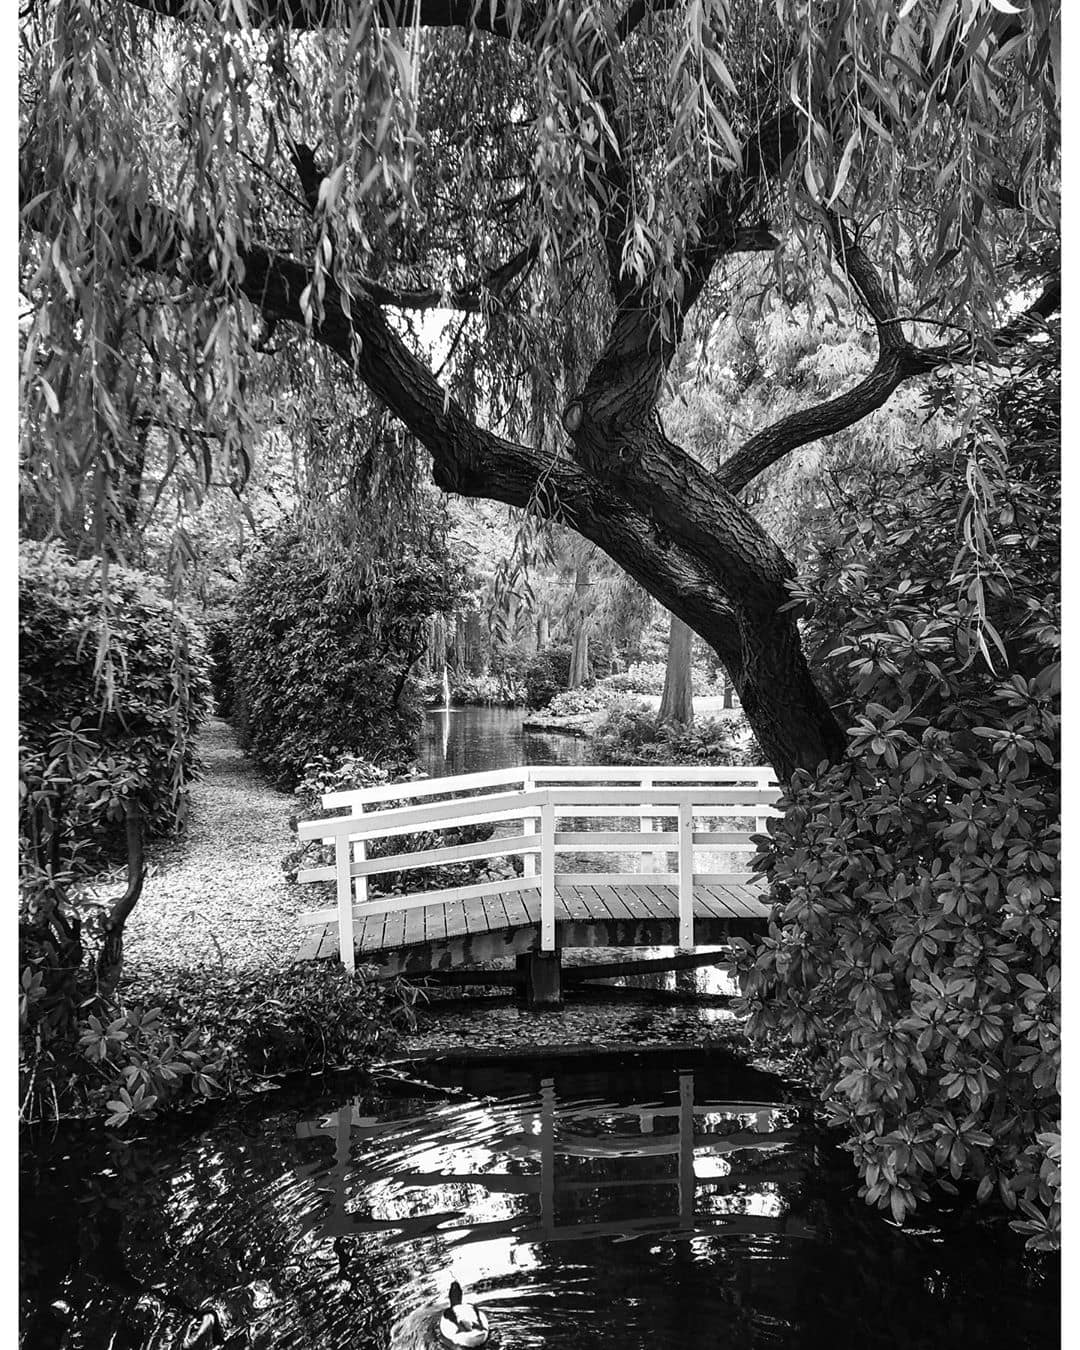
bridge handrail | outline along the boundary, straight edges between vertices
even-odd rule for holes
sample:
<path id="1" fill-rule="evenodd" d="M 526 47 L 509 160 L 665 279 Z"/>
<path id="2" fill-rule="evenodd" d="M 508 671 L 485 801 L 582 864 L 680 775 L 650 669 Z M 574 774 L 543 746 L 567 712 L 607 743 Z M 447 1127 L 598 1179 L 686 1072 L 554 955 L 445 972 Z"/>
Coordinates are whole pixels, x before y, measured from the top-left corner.
<path id="1" fill-rule="evenodd" d="M 599 784 L 607 782 L 647 785 L 669 781 L 673 783 L 731 785 L 753 784 L 765 787 L 776 782 L 771 766 L 718 767 L 708 766 L 589 766 L 538 765 L 485 771 L 326 793 L 321 800 L 324 808 L 362 808 L 370 804 L 388 801 L 402 801 L 450 793 L 472 792 L 484 788 L 521 784 L 523 789 L 545 783 L 567 785 L 580 781 Z"/>
<path id="2" fill-rule="evenodd" d="M 335 848 L 333 866 L 301 870 L 299 881 L 336 881 L 337 911 L 316 911 L 303 921 L 320 922 L 337 915 L 342 960 L 353 969 L 353 886 L 360 914 L 391 913 L 459 899 L 484 897 L 523 883 L 518 880 L 384 898 L 366 903 L 367 876 L 488 857 L 520 854 L 525 860 L 525 885 L 540 886 L 541 950 L 555 949 L 555 856 L 561 852 L 678 852 L 677 872 L 648 874 L 653 882 L 675 882 L 679 899 L 679 946 L 693 946 L 693 880 L 732 882 L 752 878 L 750 873 L 694 873 L 694 847 L 749 847 L 751 830 L 694 830 L 694 817 L 754 817 L 756 833 L 761 833 L 780 793 L 767 766 L 720 770 L 695 766 L 527 766 L 325 795 L 324 805 L 346 807 L 346 814 L 300 823 L 300 839 L 321 839 Z M 367 843 L 376 839 L 517 819 L 523 822 L 520 834 L 367 860 Z M 558 817 L 639 817 L 638 831 L 555 831 Z M 365 806 L 384 801 L 501 786 L 521 782 L 520 790 L 365 811 Z M 558 875 L 564 884 L 623 884 L 623 874 L 590 874 L 587 883 L 570 874 Z M 656 818 L 677 818 L 674 832 L 653 829 Z M 571 783 L 554 783 L 572 768 Z M 604 786 L 630 777 L 634 785 Z M 676 785 L 688 773 L 697 781 Z M 538 786 L 537 774 L 550 785 Z"/>

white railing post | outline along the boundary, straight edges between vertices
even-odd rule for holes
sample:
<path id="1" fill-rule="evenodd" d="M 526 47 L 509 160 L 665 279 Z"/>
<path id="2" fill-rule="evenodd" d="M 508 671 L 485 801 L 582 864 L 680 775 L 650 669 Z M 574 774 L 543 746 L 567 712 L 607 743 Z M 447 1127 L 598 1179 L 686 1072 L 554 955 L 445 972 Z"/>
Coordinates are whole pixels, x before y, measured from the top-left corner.
<path id="1" fill-rule="evenodd" d="M 534 877 L 537 873 L 537 858 L 534 852 L 523 853 L 523 877 Z M 524 817 L 522 823 L 522 833 L 526 835 L 536 834 L 539 821 L 534 817 Z M 533 777 L 531 772 L 527 767 L 523 774 L 523 792 L 529 792 L 533 786 Z"/>
<path id="2" fill-rule="evenodd" d="M 651 853 L 642 853 L 641 872 L 655 872 L 663 869 L 658 866 L 658 859 L 659 855 Z M 654 818 L 642 816 L 640 827 L 641 833 L 648 833 L 653 832 L 655 825 Z M 641 778 L 641 787 L 643 791 L 653 785 L 652 777 L 647 775 Z M 649 805 L 643 801 L 642 806 Z"/>
<path id="3" fill-rule="evenodd" d="M 771 769 L 765 768 L 758 771 L 757 782 L 757 787 L 762 790 L 767 789 L 772 775 Z M 768 816 L 764 814 L 756 814 L 754 834 L 767 834 L 767 824 Z"/>
<path id="4" fill-rule="evenodd" d="M 678 893 L 679 915 L 679 948 L 690 948 L 694 946 L 693 889 L 693 809 L 691 800 L 684 800 L 678 804 Z"/>
<path id="5" fill-rule="evenodd" d="M 546 800 L 541 808 L 541 935 L 540 950 L 548 952 L 555 950 L 555 809 L 549 789 Z"/>
<path id="6" fill-rule="evenodd" d="M 367 901 L 368 881 L 366 876 L 359 876 L 354 879 L 354 898 L 359 905 Z M 366 841 L 358 841 L 353 844 L 353 861 L 358 862 L 367 861 Z M 353 810 L 355 815 L 362 815 L 364 811 L 364 803 L 358 803 Z"/>
<path id="7" fill-rule="evenodd" d="M 355 961 L 352 900 L 351 851 L 347 834 L 341 833 L 335 837 L 335 860 L 338 908 L 339 954 L 345 969 L 350 974 L 354 973 Z"/>

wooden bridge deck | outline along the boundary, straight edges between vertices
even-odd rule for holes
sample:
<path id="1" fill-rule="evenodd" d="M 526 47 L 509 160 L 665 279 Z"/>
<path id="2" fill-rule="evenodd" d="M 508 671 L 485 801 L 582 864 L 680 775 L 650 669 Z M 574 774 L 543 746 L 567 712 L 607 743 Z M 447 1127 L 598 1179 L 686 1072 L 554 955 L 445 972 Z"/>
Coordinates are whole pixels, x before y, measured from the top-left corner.
<path id="1" fill-rule="evenodd" d="M 364 915 L 358 908 L 354 924 L 355 960 L 380 966 L 385 974 L 434 970 L 537 950 L 540 945 L 540 886 L 519 884 L 493 895 L 455 899 L 453 891 L 444 891 L 445 900 L 401 911 Z M 556 947 L 612 947 L 677 946 L 679 934 L 678 887 L 658 882 L 650 885 L 644 873 L 640 884 L 555 886 Z M 693 889 L 694 945 L 709 946 L 722 943 L 733 934 L 761 931 L 769 912 L 759 883 L 695 883 Z M 329 959 L 338 957 L 338 924 L 332 921 L 311 930 L 299 959 Z"/>

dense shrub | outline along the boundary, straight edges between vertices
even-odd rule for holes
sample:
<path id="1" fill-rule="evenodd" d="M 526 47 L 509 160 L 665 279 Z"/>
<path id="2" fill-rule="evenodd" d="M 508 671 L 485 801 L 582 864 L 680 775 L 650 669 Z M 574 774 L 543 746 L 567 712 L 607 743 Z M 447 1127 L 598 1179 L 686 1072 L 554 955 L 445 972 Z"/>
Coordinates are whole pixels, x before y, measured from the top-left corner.
<path id="1" fill-rule="evenodd" d="M 567 689 L 570 668 L 571 648 L 568 644 L 552 644 L 535 654 L 524 667 L 523 676 L 526 703 L 529 707 L 538 708 L 545 706 L 554 695 Z"/>
<path id="2" fill-rule="evenodd" d="M 153 578 L 113 565 L 108 572 L 108 596 L 103 598 L 97 561 L 74 561 L 61 546 L 23 545 L 19 551 L 20 815 L 24 883 L 35 885 L 32 874 L 86 871 L 125 849 L 124 817 L 130 803 L 138 808 L 145 837 L 168 834 L 184 821 L 188 789 L 194 770 L 194 731 L 209 705 L 208 664 L 200 630 L 169 601 Z"/>
<path id="3" fill-rule="evenodd" d="M 353 978 L 336 965 L 297 964 L 282 970 L 251 972 L 208 968 L 141 973 L 123 983 L 115 996 L 80 1009 L 71 1038 L 43 1046 L 31 1062 L 22 1065 L 21 1117 L 29 1121 L 66 1115 L 101 1114 L 116 1128 L 216 1096 L 242 1094 L 265 1076 L 364 1064 L 393 1043 L 397 1030 L 411 1022 L 412 992 L 400 982 L 376 982 L 361 968 Z M 20 1026 L 24 1034 L 34 1027 L 36 987 L 21 990 Z"/>
<path id="4" fill-rule="evenodd" d="M 866 1198 L 902 1220 L 934 1186 L 972 1185 L 980 1202 L 998 1196 L 1034 1247 L 1054 1246 L 1059 1222 L 1059 843 L 1057 382 L 1055 367 L 1045 363 L 1006 390 L 978 436 L 947 453 L 924 457 L 879 500 L 851 511 L 818 553 L 797 599 L 809 608 L 808 635 L 825 657 L 833 684 L 852 706 L 849 758 L 817 775 L 796 774 L 759 864 L 769 880 L 774 908 L 769 937 L 740 960 L 752 1034 L 775 1032 L 809 1049 L 824 1098 L 849 1137 Z M 956 519 L 968 522 L 957 556 Z"/>
<path id="5" fill-rule="evenodd" d="M 464 672 L 453 676 L 451 681 L 452 703 L 456 706 L 485 705 L 514 705 L 520 703 L 523 696 L 522 688 L 509 684 L 503 675 L 494 673 L 474 675 Z"/>
<path id="6" fill-rule="evenodd" d="M 443 559 L 420 554 L 409 559 L 374 563 L 359 575 L 347 558 L 330 563 L 292 527 L 287 527 L 265 546 L 248 570 L 236 604 L 237 620 L 233 650 L 236 690 L 236 722 L 244 746 L 281 786 L 292 787 L 311 758 L 354 752 L 371 758 L 392 759 L 408 752 L 419 725 L 417 702 L 408 677 L 423 647 L 429 616 L 450 606 Z"/>
<path id="7" fill-rule="evenodd" d="M 602 684 L 595 684 L 590 686 L 571 690 L 565 690 L 554 695 L 543 711 L 546 716 L 558 718 L 579 717 L 607 711 L 613 707 L 625 704 L 627 700 L 625 695 L 611 689 Z"/>
<path id="8" fill-rule="evenodd" d="M 603 684 L 612 690 L 643 695 L 662 695 L 666 674 L 666 662 L 660 662 L 638 662 L 631 665 L 627 670 L 610 674 L 604 678 Z"/>
<path id="9" fill-rule="evenodd" d="M 646 704 L 638 703 L 615 707 L 593 730 L 591 741 L 597 763 L 606 764 L 692 764 L 726 766 L 758 765 L 762 763 L 762 756 L 746 719 L 740 715 L 717 718 L 698 718 L 688 726 L 658 723 L 658 710 Z"/>

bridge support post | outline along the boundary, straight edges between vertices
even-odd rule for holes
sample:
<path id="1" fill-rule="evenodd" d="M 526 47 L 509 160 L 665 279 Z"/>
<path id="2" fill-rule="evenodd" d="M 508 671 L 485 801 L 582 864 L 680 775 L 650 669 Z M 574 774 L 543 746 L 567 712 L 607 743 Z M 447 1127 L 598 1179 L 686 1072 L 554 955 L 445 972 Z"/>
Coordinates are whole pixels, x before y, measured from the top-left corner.
<path id="1" fill-rule="evenodd" d="M 532 1008 L 561 1006 L 561 954 L 557 952 L 533 951 L 519 954 L 516 960 L 517 969 L 523 980 L 523 989 L 526 1005 Z"/>

